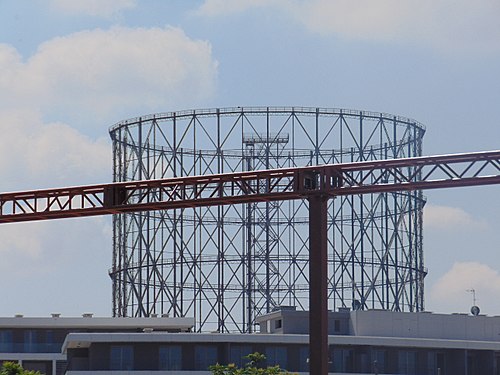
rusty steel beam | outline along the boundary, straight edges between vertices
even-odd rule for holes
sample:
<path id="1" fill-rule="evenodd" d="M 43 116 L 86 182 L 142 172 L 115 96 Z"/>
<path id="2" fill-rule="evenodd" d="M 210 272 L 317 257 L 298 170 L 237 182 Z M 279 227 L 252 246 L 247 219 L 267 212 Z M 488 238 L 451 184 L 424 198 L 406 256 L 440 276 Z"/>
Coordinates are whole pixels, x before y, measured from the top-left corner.
<path id="1" fill-rule="evenodd" d="M 500 184 L 500 150 L 497 151 L 365 162 L 223 174 L 116 183 L 0 194 L 0 223 L 100 215 L 139 211 L 196 207 L 306 198 L 311 192 L 319 190 L 330 196 L 470 186 L 477 185 Z M 265 190 L 256 190 L 256 186 L 266 186 Z"/>
<path id="2" fill-rule="evenodd" d="M 328 374 L 328 274 L 327 262 L 328 258 L 328 238 L 327 234 L 328 222 L 328 203 L 329 195 L 321 194 L 312 194 L 308 197 L 309 207 L 309 316 L 310 352 L 309 356 L 310 360 L 310 373 L 324 375 Z"/>

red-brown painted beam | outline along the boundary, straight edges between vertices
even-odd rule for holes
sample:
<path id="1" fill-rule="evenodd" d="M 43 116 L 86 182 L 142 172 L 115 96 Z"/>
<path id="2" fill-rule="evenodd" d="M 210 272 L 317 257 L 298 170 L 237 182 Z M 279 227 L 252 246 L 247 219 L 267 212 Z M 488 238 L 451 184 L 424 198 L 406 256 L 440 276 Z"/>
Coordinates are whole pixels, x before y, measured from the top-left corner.
<path id="1" fill-rule="evenodd" d="M 314 194 L 308 197 L 309 207 L 309 321 L 309 342 L 310 374 L 328 375 L 328 292 L 327 245 L 328 239 L 327 235 L 328 219 L 328 195 L 318 194 Z"/>
<path id="2" fill-rule="evenodd" d="M 101 215 L 139 211 L 196 207 L 306 198 L 312 192 L 300 182 L 308 175 L 320 176 L 322 183 L 315 188 L 330 196 L 429 189 L 494 184 L 500 184 L 500 151 L 486 152 L 352 163 L 211 175 L 116 183 L 65 188 L 50 189 L 0 194 L 0 223 Z M 266 185 L 271 187 L 266 192 L 254 191 L 258 181 L 266 181 Z"/>

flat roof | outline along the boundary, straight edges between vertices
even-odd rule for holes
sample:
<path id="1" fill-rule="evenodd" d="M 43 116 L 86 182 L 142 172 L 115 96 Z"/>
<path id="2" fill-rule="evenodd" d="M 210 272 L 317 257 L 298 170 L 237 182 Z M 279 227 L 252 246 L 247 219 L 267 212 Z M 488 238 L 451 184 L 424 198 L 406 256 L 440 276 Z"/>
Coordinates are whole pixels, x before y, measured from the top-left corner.
<path id="1" fill-rule="evenodd" d="M 69 333 L 63 344 L 63 352 L 75 348 L 88 348 L 94 343 L 202 343 L 255 343 L 278 344 L 309 344 L 309 335 L 283 334 L 270 334 L 212 333 L 177 333 L 155 332 L 145 332 L 143 333 Z M 384 347 L 415 348 L 458 349 L 481 350 L 489 350 L 500 351 L 500 342 L 484 341 L 413 338 L 399 337 L 330 335 L 328 341 L 330 345 L 362 346 L 364 345 Z"/>
<path id="2" fill-rule="evenodd" d="M 0 328 L 25 328 L 42 329 L 46 328 L 77 329 L 137 329 L 150 328 L 160 330 L 176 330 L 187 331 L 192 329 L 194 325 L 194 318 L 188 317 L 62 317 L 0 317 Z"/>

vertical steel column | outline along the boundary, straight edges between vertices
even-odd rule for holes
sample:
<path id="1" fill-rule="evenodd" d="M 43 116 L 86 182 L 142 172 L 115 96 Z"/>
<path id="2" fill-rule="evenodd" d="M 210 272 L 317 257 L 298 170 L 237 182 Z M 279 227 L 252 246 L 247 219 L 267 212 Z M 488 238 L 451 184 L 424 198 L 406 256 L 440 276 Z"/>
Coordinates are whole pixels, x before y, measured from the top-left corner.
<path id="1" fill-rule="evenodd" d="M 327 230 L 328 196 L 321 194 L 312 194 L 308 196 L 309 208 L 309 306 L 309 327 L 310 373 L 316 375 L 328 375 L 328 309 L 327 286 L 328 279 L 327 266 Z"/>
<path id="2" fill-rule="evenodd" d="M 246 323 L 245 332 L 252 333 L 252 320 L 253 313 L 252 306 L 253 302 L 252 299 L 253 283 L 254 279 L 253 274 L 253 269 L 252 265 L 254 248 L 255 247 L 254 240 L 254 230 L 253 226 L 255 220 L 254 215 L 254 205 L 257 203 L 249 202 L 246 208 L 247 219 L 246 224 L 247 224 L 246 233 L 247 237 L 246 246 L 247 244 L 246 252 L 246 295 L 247 299 L 246 314 L 247 318 Z M 253 161 L 254 153 L 253 145 L 251 148 L 246 147 L 249 152 L 247 159 L 247 170 L 249 171 L 254 170 L 254 165 Z M 258 183 L 255 189 L 258 189 Z M 243 323 L 245 327 L 245 318 Z"/>
<path id="3" fill-rule="evenodd" d="M 265 219 L 266 223 L 265 238 L 265 273 L 266 271 L 265 296 L 266 300 L 265 303 L 265 312 L 270 314 L 271 310 L 270 278 L 270 256 L 271 252 L 270 237 L 270 229 L 271 231 L 270 222 L 270 202 L 265 202 Z M 270 151 L 271 153 L 270 144 L 270 122 L 269 107 L 267 107 L 266 120 L 266 130 L 265 157 L 266 169 L 270 169 Z M 277 155 L 279 155 L 279 145 L 276 139 L 273 139 L 273 142 L 276 142 L 277 148 Z M 266 182 L 265 191 L 269 191 L 269 184 L 270 183 Z"/>

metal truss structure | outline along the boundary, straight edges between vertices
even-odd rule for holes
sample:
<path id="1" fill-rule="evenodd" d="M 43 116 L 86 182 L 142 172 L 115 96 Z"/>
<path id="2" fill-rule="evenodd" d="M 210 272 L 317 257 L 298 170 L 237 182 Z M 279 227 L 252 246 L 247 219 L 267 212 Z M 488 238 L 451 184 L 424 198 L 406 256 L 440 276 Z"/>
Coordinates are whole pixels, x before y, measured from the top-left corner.
<path id="1" fill-rule="evenodd" d="M 311 195 L 321 194 L 333 199 L 342 196 L 368 194 L 375 192 L 391 193 L 396 192 L 500 184 L 500 150 L 402 159 L 359 163 L 352 163 L 234 173 L 91 185 L 5 193 L 0 193 L 0 224 L 127 213 L 142 211 L 167 210 L 243 204 L 250 202 L 264 202 L 308 199 Z M 270 190 L 257 190 L 250 187 L 259 182 L 270 185 Z M 418 181 L 414 181 L 416 173 L 420 173 L 422 178 Z M 391 176 L 390 182 L 386 176 Z"/>
<path id="2" fill-rule="evenodd" d="M 114 222 L 113 299 L 113 314 L 117 316 L 147 316 L 151 314 L 194 315 L 197 330 L 253 332 L 256 317 L 281 305 L 291 305 L 308 310 L 308 212 L 306 200 L 270 200 L 222 207 L 180 208 L 174 211 L 140 212 L 117 216 Z M 414 157 L 421 156 L 424 127 L 413 120 L 381 113 L 317 108 L 266 108 L 233 108 L 166 113 L 133 119 L 116 124 L 110 131 L 114 149 L 114 182 L 300 167 Z M 329 293 L 330 307 L 380 308 L 409 311 L 423 310 L 423 281 L 426 271 L 423 265 L 421 213 L 424 201 L 420 192 L 342 196 L 329 203 Z M 254 181 L 247 189 L 263 191 L 270 189 L 266 181 Z"/>

